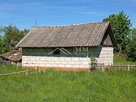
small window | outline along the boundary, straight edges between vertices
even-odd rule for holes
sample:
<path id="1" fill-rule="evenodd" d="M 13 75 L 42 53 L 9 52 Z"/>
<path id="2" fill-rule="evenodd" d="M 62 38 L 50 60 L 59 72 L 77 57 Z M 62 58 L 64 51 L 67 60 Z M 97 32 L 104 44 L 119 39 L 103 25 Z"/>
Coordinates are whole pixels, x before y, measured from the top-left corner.
<path id="1" fill-rule="evenodd" d="M 59 55 L 60 54 L 60 50 L 58 49 L 56 50 L 55 50 L 53 54 L 55 55 Z"/>

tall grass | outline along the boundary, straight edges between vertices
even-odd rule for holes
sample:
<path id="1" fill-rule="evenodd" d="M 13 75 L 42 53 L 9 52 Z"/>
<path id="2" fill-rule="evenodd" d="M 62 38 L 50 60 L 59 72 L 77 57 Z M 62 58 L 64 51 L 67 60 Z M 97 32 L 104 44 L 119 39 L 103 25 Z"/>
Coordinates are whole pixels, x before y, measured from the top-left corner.
<path id="1" fill-rule="evenodd" d="M 23 74 L 12 75 L 6 76 L 1 76 L 0 79 L 0 102 L 135 102 L 136 100 L 136 71 L 128 71 L 130 72 L 124 71 L 103 72 L 96 71 L 90 72 L 59 72 L 51 69 L 43 72 L 38 72 L 34 70 L 29 70 L 29 74 L 30 75 L 26 76 Z M 0 68 L 0 72 L 4 69 Z M 20 68 L 19 68 L 19 70 L 24 70 Z"/>
<path id="2" fill-rule="evenodd" d="M 0 66 L 0 74 L 7 73 L 15 72 L 16 71 L 20 71 L 24 70 L 24 68 L 23 70 L 21 66 L 9 65 L 5 65 L 7 66 L 4 65 L 2 66 Z"/>

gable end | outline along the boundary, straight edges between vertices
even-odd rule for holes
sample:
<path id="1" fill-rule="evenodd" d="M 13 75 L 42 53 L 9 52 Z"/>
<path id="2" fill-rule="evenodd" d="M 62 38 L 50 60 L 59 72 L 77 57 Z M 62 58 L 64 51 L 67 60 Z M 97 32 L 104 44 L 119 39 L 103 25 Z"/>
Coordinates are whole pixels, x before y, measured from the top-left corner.
<path id="1" fill-rule="evenodd" d="M 108 46 L 116 47 L 117 46 L 114 35 L 113 34 L 112 30 L 110 25 L 109 25 L 104 35 L 103 40 L 102 39 L 101 45 Z"/>

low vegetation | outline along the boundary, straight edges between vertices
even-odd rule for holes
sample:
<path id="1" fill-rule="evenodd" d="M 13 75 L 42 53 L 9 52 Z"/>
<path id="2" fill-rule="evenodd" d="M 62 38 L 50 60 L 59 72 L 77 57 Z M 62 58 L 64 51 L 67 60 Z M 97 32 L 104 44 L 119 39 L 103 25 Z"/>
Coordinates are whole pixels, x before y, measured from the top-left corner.
<path id="1" fill-rule="evenodd" d="M 128 57 L 122 54 L 122 55 L 115 54 L 114 57 L 113 61 L 114 59 L 114 64 L 117 65 L 125 65 L 129 64 L 136 65 L 136 61 L 132 61 L 128 59 Z"/>
<path id="2" fill-rule="evenodd" d="M 43 72 L 38 72 L 34 70 L 29 70 L 29 75 L 25 76 L 23 73 L 21 74 L 2 76 L 0 76 L 0 101 L 3 102 L 135 102 L 136 100 L 136 70 L 126 71 L 122 71 L 102 72 L 98 71 L 88 72 L 59 72 L 51 69 Z M 20 68 L 13 66 L 0 66 L 0 73 L 6 73 L 10 71 L 12 72 L 15 71 L 24 70 L 24 69 L 20 67 Z"/>
<path id="3" fill-rule="evenodd" d="M 16 72 L 24 70 L 21 66 L 8 65 L 4 66 L 0 66 L 0 74 L 9 73 Z"/>

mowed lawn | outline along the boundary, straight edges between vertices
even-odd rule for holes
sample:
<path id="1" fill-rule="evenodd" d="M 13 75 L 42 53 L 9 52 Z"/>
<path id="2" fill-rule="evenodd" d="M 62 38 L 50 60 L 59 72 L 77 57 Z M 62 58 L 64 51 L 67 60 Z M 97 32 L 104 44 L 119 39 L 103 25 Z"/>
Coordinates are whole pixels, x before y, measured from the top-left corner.
<path id="1" fill-rule="evenodd" d="M 129 72 L 125 71 L 102 72 L 98 71 L 86 72 L 61 72 L 53 70 L 47 70 L 43 72 L 38 72 L 34 70 L 29 70 L 29 75 L 25 76 L 23 73 L 21 74 L 2 76 L 0 76 L 0 102 L 136 102 L 136 70 L 130 71 Z M 13 66 L 9 66 L 5 67 L 0 66 L 0 74 L 3 73 L 11 72 L 15 71 L 24 70 L 24 69 Z"/>

